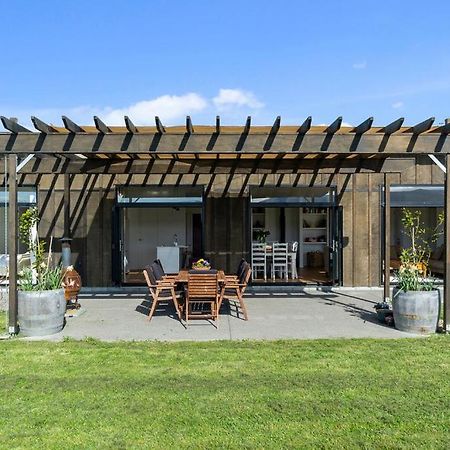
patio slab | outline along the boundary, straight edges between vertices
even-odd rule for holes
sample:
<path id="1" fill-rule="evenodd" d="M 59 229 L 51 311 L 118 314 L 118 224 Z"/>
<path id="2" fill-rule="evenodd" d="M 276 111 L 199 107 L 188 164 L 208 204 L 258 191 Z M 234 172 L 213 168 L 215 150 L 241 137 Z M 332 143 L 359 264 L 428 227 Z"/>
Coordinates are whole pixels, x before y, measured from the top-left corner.
<path id="1" fill-rule="evenodd" d="M 346 290 L 338 292 L 332 290 L 328 292 L 317 291 L 297 293 L 281 292 L 247 294 L 246 300 L 249 316 L 249 321 L 242 320 L 226 308 L 221 315 L 217 328 L 210 322 L 203 320 L 192 321 L 187 329 L 179 322 L 172 308 L 166 309 L 164 305 L 158 308 L 153 319 L 149 322 L 146 316 L 150 302 L 144 295 L 128 293 L 107 295 L 99 294 L 82 295 L 79 300 L 85 312 L 77 317 L 69 318 L 63 331 L 53 336 L 26 339 L 37 339 L 60 340 L 66 337 L 81 339 L 89 337 L 107 341 L 116 341 L 120 340 L 133 341 L 149 340 L 172 341 L 191 340 L 195 341 L 256 339 L 265 340 L 288 339 L 355 338 L 397 338 L 415 336 L 378 323 L 372 307 L 380 298 L 380 290 Z"/>

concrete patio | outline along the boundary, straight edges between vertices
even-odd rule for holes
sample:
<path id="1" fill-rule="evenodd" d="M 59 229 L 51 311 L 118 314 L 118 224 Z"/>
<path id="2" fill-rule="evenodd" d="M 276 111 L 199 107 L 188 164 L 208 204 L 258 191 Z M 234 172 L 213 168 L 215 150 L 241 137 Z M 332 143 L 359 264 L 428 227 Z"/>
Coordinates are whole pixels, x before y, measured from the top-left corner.
<path id="1" fill-rule="evenodd" d="M 362 290 L 344 290 L 324 292 L 314 289 L 308 289 L 303 292 L 293 293 L 286 292 L 252 293 L 245 296 L 250 320 L 247 322 L 237 317 L 233 309 L 223 308 L 217 328 L 210 322 L 203 320 L 192 321 L 187 329 L 177 318 L 173 308 L 161 304 L 150 323 L 146 316 L 150 303 L 148 298 L 142 293 L 84 294 L 80 296 L 83 311 L 76 317 L 68 318 L 64 330 L 59 334 L 38 339 L 60 340 L 66 337 L 77 339 L 90 337 L 106 341 L 127 340 L 150 340 L 173 341 L 189 340 L 200 341 L 209 340 L 272 339 L 370 338 L 397 338 L 414 336 L 383 325 L 377 322 L 373 307 L 382 295 L 380 289 Z"/>

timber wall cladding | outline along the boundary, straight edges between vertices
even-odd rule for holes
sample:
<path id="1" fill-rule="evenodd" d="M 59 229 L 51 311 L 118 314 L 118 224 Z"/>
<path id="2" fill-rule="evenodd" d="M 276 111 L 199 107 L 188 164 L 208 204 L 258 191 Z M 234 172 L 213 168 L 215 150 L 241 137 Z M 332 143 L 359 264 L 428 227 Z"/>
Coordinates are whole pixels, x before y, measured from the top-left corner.
<path id="1" fill-rule="evenodd" d="M 249 174 L 245 175 L 207 174 L 166 175 L 156 174 L 130 175 L 71 175 L 70 217 L 73 242 L 72 246 L 75 265 L 82 277 L 85 286 L 108 286 L 112 284 L 111 266 L 112 260 L 112 212 L 115 200 L 115 186 L 120 185 L 204 185 L 207 193 L 205 205 L 205 220 L 208 225 L 205 229 L 204 245 L 205 255 L 213 260 L 214 264 L 233 272 L 240 257 L 248 257 L 249 239 L 248 191 L 250 186 L 336 186 L 340 204 L 343 209 L 343 281 L 345 286 L 376 286 L 380 285 L 381 231 L 380 187 L 384 182 L 384 175 L 377 173 L 344 174 L 340 173 L 328 174 Z M 41 216 L 40 234 L 48 240 L 52 235 L 56 241 L 53 249 L 60 251 L 60 239 L 63 235 L 63 176 L 51 175 L 20 175 L 19 185 L 39 185 L 38 198 Z M 398 174 L 387 174 L 392 184 L 443 184 L 443 172 L 425 156 L 418 158 L 416 165 L 410 165 Z"/>

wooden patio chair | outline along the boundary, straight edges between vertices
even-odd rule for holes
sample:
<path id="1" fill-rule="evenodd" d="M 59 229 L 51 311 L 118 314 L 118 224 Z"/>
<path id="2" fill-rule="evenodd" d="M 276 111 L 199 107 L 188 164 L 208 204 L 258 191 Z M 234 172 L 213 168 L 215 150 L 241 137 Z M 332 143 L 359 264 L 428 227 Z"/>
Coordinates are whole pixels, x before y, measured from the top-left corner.
<path id="1" fill-rule="evenodd" d="M 188 276 L 188 281 L 185 305 L 185 320 L 187 325 L 190 319 L 198 318 L 201 319 L 211 319 L 216 321 L 218 317 L 218 311 L 221 295 L 219 287 L 218 276 L 217 272 L 213 273 L 206 273 L 198 274 L 191 271 Z M 204 306 L 209 306 L 209 311 L 205 312 Z"/>
<path id="2" fill-rule="evenodd" d="M 148 315 L 148 320 L 151 320 L 157 305 L 161 302 L 169 303 L 173 302 L 179 319 L 182 320 L 182 310 L 178 300 L 181 296 L 175 292 L 175 283 L 172 281 L 157 280 L 155 275 L 151 266 L 147 266 L 143 271 L 144 276 L 152 299 L 152 303 Z"/>
<path id="3" fill-rule="evenodd" d="M 239 282 L 239 280 L 241 276 L 246 264 L 248 264 L 246 260 L 243 258 L 242 258 L 239 263 L 235 274 L 225 275 L 226 281 L 234 281 Z"/>
<path id="4" fill-rule="evenodd" d="M 238 303 L 244 315 L 244 320 L 248 320 L 248 315 L 243 296 L 249 281 L 252 270 L 249 264 L 245 263 L 243 271 L 240 278 L 237 282 L 232 280 L 229 281 L 227 280 L 222 294 L 220 298 L 219 309 L 224 298 L 230 301 L 234 301 L 236 308 L 236 312 L 239 317 Z"/>
<path id="5" fill-rule="evenodd" d="M 151 266 L 155 275 L 157 280 L 171 280 L 175 279 L 177 275 L 175 274 L 169 274 L 171 275 L 166 274 L 160 259 L 155 259 Z"/>

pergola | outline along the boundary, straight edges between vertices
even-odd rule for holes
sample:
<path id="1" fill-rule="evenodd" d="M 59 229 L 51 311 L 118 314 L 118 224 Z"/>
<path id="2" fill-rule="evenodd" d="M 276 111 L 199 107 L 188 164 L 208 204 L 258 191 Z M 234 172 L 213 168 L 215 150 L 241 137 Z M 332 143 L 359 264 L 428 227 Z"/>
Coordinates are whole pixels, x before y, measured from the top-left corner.
<path id="1" fill-rule="evenodd" d="M 253 126 L 249 116 L 243 126 L 223 126 L 218 115 L 213 126 L 196 126 L 188 115 L 184 126 L 165 127 L 157 116 L 154 126 L 137 126 L 125 115 L 124 126 L 109 126 L 94 116 L 94 126 L 82 126 L 63 116 L 63 127 L 48 124 L 35 117 L 31 118 L 36 131 L 29 130 L 13 119 L 1 116 L 2 123 L 7 132 L 0 133 L 0 153 L 5 156 L 5 169 L 8 174 L 9 196 L 8 222 L 9 274 L 9 299 L 9 329 L 11 333 L 17 332 L 17 173 L 64 174 L 64 228 L 69 236 L 69 174 L 144 174 L 156 169 L 162 173 L 183 174 L 252 173 L 256 170 L 263 173 L 345 173 L 376 172 L 384 174 L 385 207 L 384 295 L 387 299 L 390 294 L 390 235 L 389 174 L 402 172 L 401 160 L 426 154 L 445 171 L 445 221 L 444 328 L 449 331 L 450 321 L 450 178 L 450 138 L 450 119 L 440 126 L 434 126 L 434 117 L 412 126 L 403 126 L 403 117 L 383 127 L 374 127 L 372 116 L 355 127 L 344 127 L 340 116 L 328 126 L 313 126 L 310 116 L 299 126 L 282 126 L 280 116 L 269 126 Z"/>

